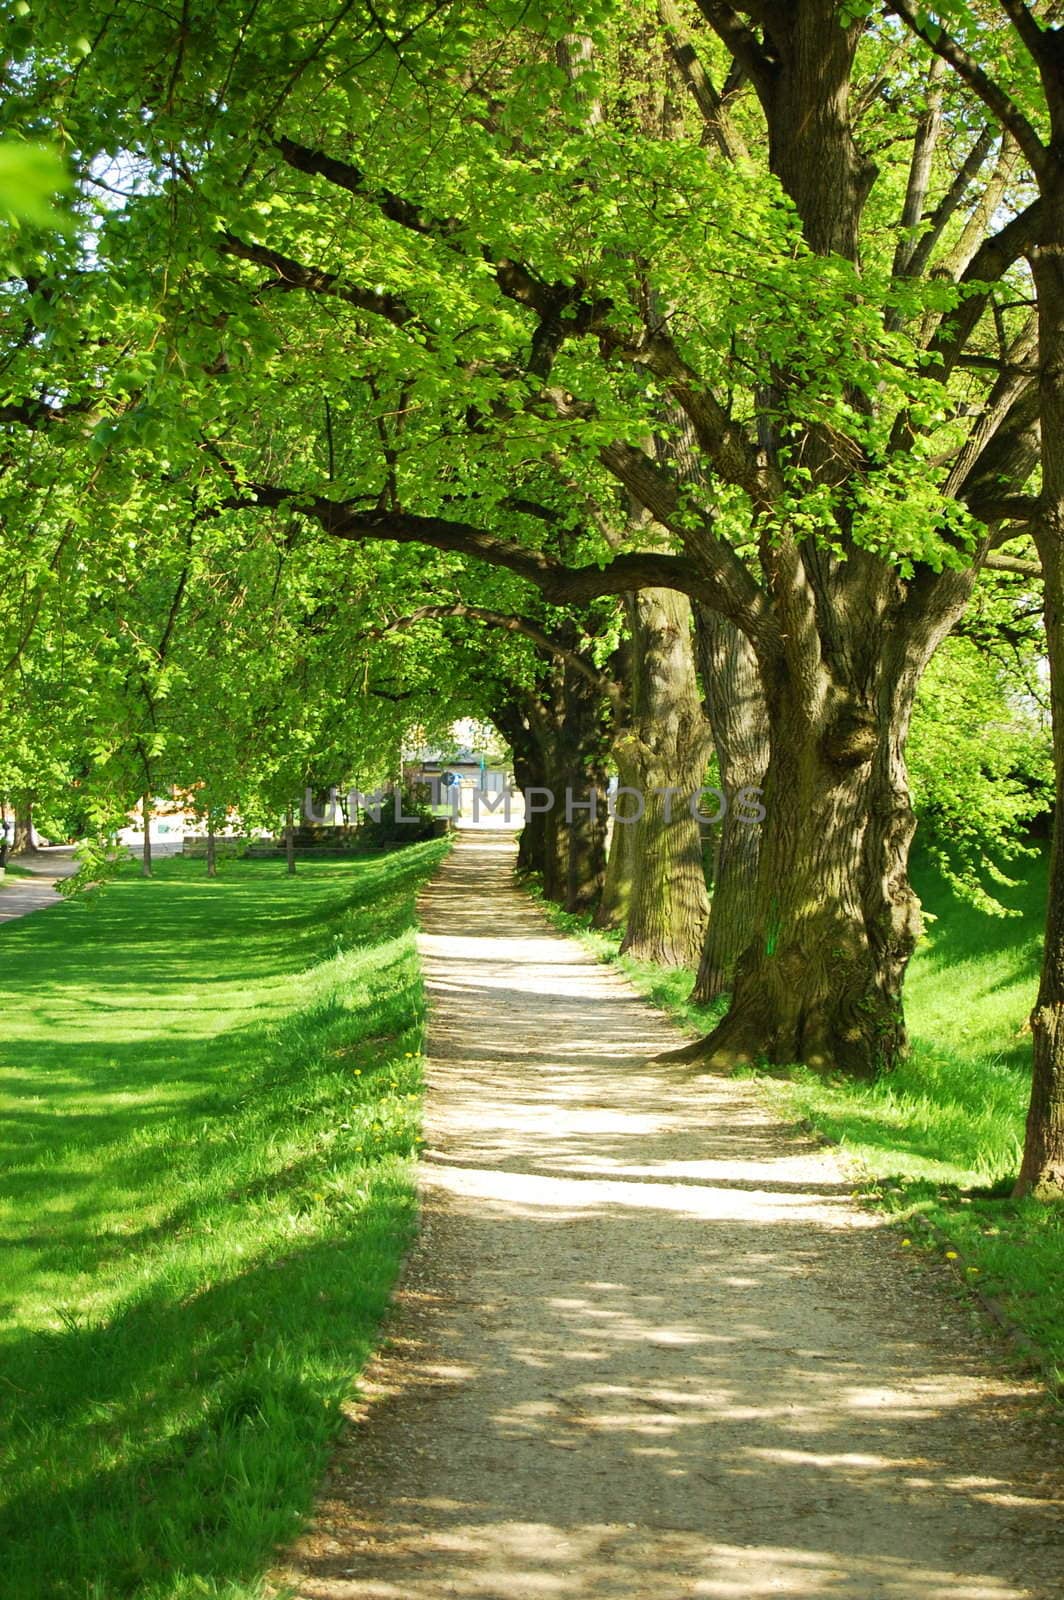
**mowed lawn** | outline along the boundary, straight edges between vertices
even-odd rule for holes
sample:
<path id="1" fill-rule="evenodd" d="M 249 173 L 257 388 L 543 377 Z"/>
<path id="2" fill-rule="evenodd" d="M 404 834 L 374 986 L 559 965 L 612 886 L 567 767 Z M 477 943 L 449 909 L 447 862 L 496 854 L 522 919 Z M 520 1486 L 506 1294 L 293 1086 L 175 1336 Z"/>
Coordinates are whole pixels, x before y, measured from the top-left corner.
<path id="1" fill-rule="evenodd" d="M 415 1220 L 413 1160 L 418 1145 L 423 998 L 414 945 L 413 899 L 446 846 L 436 842 L 354 862 L 302 864 L 293 879 L 275 862 L 231 862 L 212 883 L 199 863 L 159 862 L 153 882 L 124 876 L 88 904 L 62 905 L 0 929 L 0 1591 L 6 1600 L 150 1600 L 254 1596 L 274 1545 L 293 1534 L 309 1503 L 354 1374 L 368 1355 Z"/>

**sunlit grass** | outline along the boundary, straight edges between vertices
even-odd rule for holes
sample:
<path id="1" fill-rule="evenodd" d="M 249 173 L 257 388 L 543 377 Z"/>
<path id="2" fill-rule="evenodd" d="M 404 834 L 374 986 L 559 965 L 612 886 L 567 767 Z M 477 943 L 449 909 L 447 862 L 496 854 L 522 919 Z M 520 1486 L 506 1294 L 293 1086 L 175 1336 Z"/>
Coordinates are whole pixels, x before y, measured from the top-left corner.
<path id="1" fill-rule="evenodd" d="M 1061 1383 L 1064 1367 L 1064 1209 L 1008 1197 L 1020 1162 L 1030 1084 L 1031 1037 L 1025 1026 L 1037 989 L 1045 911 L 1046 863 L 1043 856 L 1029 863 L 1018 886 L 994 891 L 1018 916 L 992 919 L 957 899 L 933 869 L 917 861 L 913 877 L 925 908 L 934 917 L 911 965 L 904 1001 L 913 1046 L 909 1060 L 872 1084 L 825 1082 L 803 1072 L 773 1088 L 787 1106 L 837 1142 L 872 1180 L 874 1197 L 905 1222 L 919 1216 L 934 1225 L 934 1233 L 908 1226 L 913 1245 L 941 1255 L 949 1242 L 961 1252 L 957 1271 L 999 1302 L 1009 1317 L 1047 1354 L 1051 1381 Z"/>
<path id="2" fill-rule="evenodd" d="M 413 940 L 413 895 L 447 846 L 434 842 L 380 858 L 303 866 L 292 880 L 276 862 L 231 864 L 213 884 L 191 863 L 160 861 L 154 882 L 124 876 L 93 904 L 61 906 L 0 930 L 4 1038 L 0 1050 L 0 1232 L 5 1246 L 0 1271 L 0 1531 L 4 1600 L 184 1600 L 184 1596 L 252 1597 L 274 1544 L 292 1534 L 308 1504 L 345 1396 L 369 1350 L 414 1221 L 412 1162 L 418 1143 L 423 1002 Z"/>
<path id="3" fill-rule="evenodd" d="M 996 895 L 1018 915 L 994 919 L 958 900 L 932 866 L 916 861 L 913 878 L 927 913 L 927 931 L 910 967 L 904 999 L 913 1052 L 897 1070 L 871 1083 L 827 1080 L 798 1068 L 763 1080 L 783 1113 L 801 1117 L 840 1146 L 868 1180 L 871 1199 L 897 1213 L 915 1247 L 941 1255 L 950 1241 L 960 1252 L 958 1275 L 995 1298 L 1046 1354 L 1057 1383 L 1064 1368 L 1064 1208 L 1012 1201 L 1008 1194 L 1019 1165 L 1030 1086 L 1031 1038 L 1025 1027 L 1037 986 L 1045 910 L 1046 862 L 1043 856 L 1026 862 L 1023 880 L 1012 889 L 995 888 Z M 722 1001 L 706 1009 L 689 1005 L 693 973 L 653 968 L 618 955 L 619 935 L 588 932 L 586 920 L 546 907 L 555 925 L 578 934 L 601 959 L 617 962 L 639 991 L 690 1028 L 707 1032 L 723 1011 Z M 909 1223 L 917 1214 L 934 1227 L 932 1232 Z"/>

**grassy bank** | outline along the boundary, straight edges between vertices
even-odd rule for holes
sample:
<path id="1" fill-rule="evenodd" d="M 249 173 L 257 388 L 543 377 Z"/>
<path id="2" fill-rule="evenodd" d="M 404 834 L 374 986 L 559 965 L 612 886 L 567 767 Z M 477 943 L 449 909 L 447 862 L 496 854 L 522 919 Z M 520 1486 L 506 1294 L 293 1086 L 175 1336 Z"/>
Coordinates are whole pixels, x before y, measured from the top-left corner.
<path id="1" fill-rule="evenodd" d="M 380 858 L 305 866 L 291 880 L 276 863 L 232 863 L 215 883 L 188 862 L 160 861 L 154 882 L 124 876 L 91 904 L 63 906 L 8 925 L 0 933 L 1 1230 L 5 1245 L 0 1272 L 0 1539 L 5 1600 L 185 1600 L 195 1596 L 253 1597 L 274 1544 L 292 1534 L 308 1506 L 353 1375 L 368 1354 L 415 1219 L 411 1159 L 418 1143 L 422 996 L 413 939 L 413 897 L 446 846 L 435 842 Z"/>
<path id="2" fill-rule="evenodd" d="M 896 1214 L 913 1249 L 956 1253 L 956 1275 L 996 1302 L 1048 1357 L 1050 1381 L 1064 1382 L 1064 1209 L 1012 1201 L 1007 1195 L 1018 1167 L 1029 1089 L 1030 1037 L 1024 1028 L 1037 985 L 1046 892 L 1045 860 L 1028 862 L 1023 881 L 1014 889 L 994 889 L 1016 916 L 992 919 L 957 900 L 933 868 L 917 863 L 913 877 L 929 918 L 925 937 L 911 965 L 906 988 L 906 1009 L 913 1046 L 911 1058 L 894 1073 L 870 1085 L 825 1080 L 800 1070 L 766 1079 L 767 1090 L 785 1115 L 800 1115 L 840 1145 L 868 1182 L 870 1197 Z M 616 961 L 640 991 L 688 1025 L 705 1029 L 722 1009 L 687 1006 L 692 974 L 654 969 L 619 956 L 617 937 L 589 932 L 578 920 L 552 911 L 559 924 L 580 933 L 601 958 Z"/>

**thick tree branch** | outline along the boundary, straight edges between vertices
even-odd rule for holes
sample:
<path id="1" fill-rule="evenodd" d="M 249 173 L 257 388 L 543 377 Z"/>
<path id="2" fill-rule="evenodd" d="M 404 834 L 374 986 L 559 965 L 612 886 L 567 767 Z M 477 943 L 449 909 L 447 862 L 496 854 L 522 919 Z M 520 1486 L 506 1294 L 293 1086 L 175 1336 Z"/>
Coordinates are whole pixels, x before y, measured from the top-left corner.
<path id="1" fill-rule="evenodd" d="M 725 157 L 733 162 L 748 157 L 747 145 L 730 117 L 723 97 L 718 93 L 703 64 L 678 6 L 674 0 L 659 0 L 659 10 L 669 48 L 679 72 L 699 109 L 708 131 Z"/>
<path id="2" fill-rule="evenodd" d="M 637 344 L 629 343 L 620 338 L 603 338 L 603 346 L 636 365 L 642 365 L 667 384 L 676 401 L 690 420 L 699 444 L 717 474 L 726 481 L 744 490 L 758 507 L 770 503 L 782 490 L 782 484 L 760 454 L 740 424 L 736 423 L 708 386 L 681 356 L 662 325 L 657 324 Z"/>
<path id="3" fill-rule="evenodd" d="M 981 245 L 961 277 L 961 285 L 998 282 L 1013 264 L 1036 243 L 1041 222 L 1042 202 L 1037 199 Z M 942 327 L 928 346 L 928 354 L 940 358 L 934 371 L 944 379 L 953 370 L 982 315 L 990 298 L 989 291 L 974 291 L 966 295 L 958 307 L 946 318 Z"/>
<path id="4" fill-rule="evenodd" d="M 581 284 L 549 284 L 522 263 L 492 250 L 486 243 L 470 240 L 469 225 L 458 218 L 437 216 L 384 187 L 371 185 L 363 169 L 283 137 L 276 145 L 285 162 L 295 169 L 321 178 L 365 200 L 387 218 L 403 228 L 438 243 L 460 256 L 469 257 L 470 248 L 492 267 L 499 290 L 507 298 L 534 311 L 543 323 L 561 338 L 594 330 L 612 308 L 610 300 L 586 300 Z M 551 357 L 539 359 L 540 375 L 549 369 Z M 533 360 L 540 353 L 534 347 Z"/>
<path id="5" fill-rule="evenodd" d="M 917 247 L 915 231 L 922 217 L 932 172 L 935 153 L 938 147 L 942 120 L 943 78 L 947 67 L 940 57 L 934 57 L 928 72 L 926 104 L 917 121 L 905 196 L 900 223 L 900 235 L 896 247 L 893 268 L 895 276 L 904 276 L 909 272 Z"/>
<path id="6" fill-rule="evenodd" d="M 716 598 L 709 602 L 730 619 L 763 651 L 778 644 L 778 631 L 770 618 L 767 597 L 731 546 L 717 535 L 710 518 L 683 504 L 680 480 L 640 448 L 619 439 L 599 448 L 600 461 L 650 515 L 682 540 L 686 549 L 698 548 L 699 569 L 707 586 L 712 588 Z M 558 389 L 547 389 L 543 395 L 559 417 L 566 420 L 594 417 L 594 409 Z"/>
<path id="7" fill-rule="evenodd" d="M 234 234 L 227 232 L 220 236 L 218 247 L 221 253 L 263 266 L 276 275 L 265 287 L 269 289 L 283 291 L 301 291 L 340 299 L 360 310 L 382 318 L 401 328 L 421 321 L 399 296 L 363 288 L 341 278 L 339 274 L 303 264 L 270 247 L 244 241 Z"/>
<path id="8" fill-rule="evenodd" d="M 946 227 L 963 202 L 968 191 L 989 155 L 994 143 L 995 131 L 989 122 L 980 133 L 943 198 L 931 213 L 925 218 L 929 226 L 916 242 L 906 266 L 907 275 L 918 278 L 923 272 Z"/>
<path id="9" fill-rule="evenodd" d="M 570 566 L 543 551 L 533 550 L 465 522 L 386 510 L 358 510 L 352 504 L 270 484 L 251 483 L 219 504 L 218 511 L 285 507 L 316 521 L 328 536 L 355 542 L 381 541 L 416 543 L 469 556 L 513 572 L 536 586 L 547 599 L 562 606 L 649 587 L 674 588 L 708 604 L 732 619 L 763 652 L 775 646 L 775 631 L 764 595 L 731 549 L 727 571 L 706 571 L 684 556 L 660 551 L 620 552 L 602 565 Z"/>
<path id="10" fill-rule="evenodd" d="M 1004 89 L 982 68 L 971 54 L 938 23 L 930 24 L 921 20 L 916 8 L 904 0 L 887 0 L 888 7 L 902 22 L 934 52 L 945 60 L 991 112 L 1002 127 L 1012 134 L 1037 176 L 1045 172 L 1048 152 L 1032 124 Z"/>
<path id="11" fill-rule="evenodd" d="M 968 498 L 972 488 L 992 482 L 997 490 L 1002 483 L 1021 488 L 1029 477 L 1037 460 L 1039 437 L 1039 403 L 1036 385 L 1031 377 L 1017 367 L 999 373 L 952 466 L 943 488 L 946 495 Z M 1015 340 L 1007 353 L 1012 363 L 1018 363 L 1033 351 L 1037 335 L 1032 321 Z"/>
<path id="12" fill-rule="evenodd" d="M 70 402 L 60 405 L 51 405 L 47 401 L 36 398 L 9 402 L 0 406 L 0 424 L 18 424 L 34 430 L 44 429 L 76 415 L 83 415 L 99 403 L 99 396 L 87 400 Z"/>
<path id="13" fill-rule="evenodd" d="M 699 11 L 749 77 L 762 101 L 772 92 L 775 65 L 756 34 L 733 8 L 722 0 L 696 0 Z"/>
<path id="14" fill-rule="evenodd" d="M 998 571 L 1032 577 L 1041 577 L 1042 573 L 1041 563 L 1036 559 L 1026 559 L 1012 556 L 1002 553 L 992 553 L 986 557 L 982 564 L 984 570 Z"/>
<path id="15" fill-rule="evenodd" d="M 1005 521 L 1026 525 L 1032 523 L 1038 514 L 1039 502 L 1036 496 L 1001 494 L 997 495 L 973 493 L 968 502 L 969 508 L 979 520 L 989 524 Z M 1006 537 L 1017 537 L 1023 527 L 1012 527 Z"/>
<path id="16" fill-rule="evenodd" d="M 426 620 L 441 620 L 454 617 L 471 619 L 528 638 L 542 652 L 565 662 L 602 694 L 614 702 L 619 702 L 623 693 L 622 686 L 578 652 L 570 649 L 551 637 L 543 628 L 527 617 L 460 602 L 446 604 L 427 605 L 367 632 L 364 637 L 370 639 L 379 638 L 390 632 L 407 630 Z"/>
<path id="17" fill-rule="evenodd" d="M 1039 66 L 1055 64 L 1051 35 L 1041 27 L 1023 0 L 999 0 L 1000 8 L 1005 12 L 1030 55 Z"/>

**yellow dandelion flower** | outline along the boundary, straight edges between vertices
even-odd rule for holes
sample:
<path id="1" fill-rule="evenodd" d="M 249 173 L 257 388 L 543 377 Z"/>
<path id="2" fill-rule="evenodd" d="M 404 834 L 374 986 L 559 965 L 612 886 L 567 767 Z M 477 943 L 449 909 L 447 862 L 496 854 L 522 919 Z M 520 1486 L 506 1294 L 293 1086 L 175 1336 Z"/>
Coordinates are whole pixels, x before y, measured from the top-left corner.
<path id="1" fill-rule="evenodd" d="M 952 1261 L 957 1260 L 957 1252 L 949 1250 L 945 1252 L 945 1259 Z"/>

